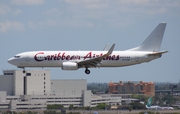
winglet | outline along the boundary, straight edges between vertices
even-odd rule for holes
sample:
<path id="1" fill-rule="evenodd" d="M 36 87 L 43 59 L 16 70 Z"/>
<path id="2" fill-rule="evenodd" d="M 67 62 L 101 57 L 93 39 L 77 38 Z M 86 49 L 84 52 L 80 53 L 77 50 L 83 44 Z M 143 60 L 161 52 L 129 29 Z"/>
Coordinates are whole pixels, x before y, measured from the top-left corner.
<path id="1" fill-rule="evenodd" d="M 97 65 L 102 63 L 101 62 L 103 59 L 104 58 L 110 55 L 110 53 L 111 55 L 114 49 L 115 45 L 116 44 L 113 44 L 106 54 L 103 55 L 95 58 L 84 60 L 86 59 L 77 62 L 79 66 L 79 68 L 84 67 L 88 67 L 86 66 L 90 67 L 88 66 L 100 67 Z"/>
<path id="2" fill-rule="evenodd" d="M 108 48 L 109 44 L 107 44 L 103 50 L 104 51 L 108 51 Z"/>
<path id="3" fill-rule="evenodd" d="M 114 50 L 115 44 L 113 44 L 107 53 L 107 55 L 108 55 L 112 54 L 113 50 Z"/>

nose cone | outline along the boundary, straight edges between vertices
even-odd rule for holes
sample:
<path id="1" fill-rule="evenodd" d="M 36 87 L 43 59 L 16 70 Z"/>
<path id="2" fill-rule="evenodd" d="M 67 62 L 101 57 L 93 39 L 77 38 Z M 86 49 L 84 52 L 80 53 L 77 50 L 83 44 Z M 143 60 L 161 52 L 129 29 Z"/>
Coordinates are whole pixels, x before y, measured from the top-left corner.
<path id="1" fill-rule="evenodd" d="M 8 59 L 8 63 L 12 64 L 13 66 L 14 64 L 14 60 L 15 59 L 12 58 Z"/>

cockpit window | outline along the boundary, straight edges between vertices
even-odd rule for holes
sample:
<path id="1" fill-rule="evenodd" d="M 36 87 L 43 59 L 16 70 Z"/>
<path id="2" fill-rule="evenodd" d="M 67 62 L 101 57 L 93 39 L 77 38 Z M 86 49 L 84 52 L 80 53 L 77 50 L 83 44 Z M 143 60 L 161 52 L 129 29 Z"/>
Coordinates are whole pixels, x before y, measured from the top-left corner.
<path id="1" fill-rule="evenodd" d="M 20 56 L 13 56 L 16 58 L 20 58 Z"/>

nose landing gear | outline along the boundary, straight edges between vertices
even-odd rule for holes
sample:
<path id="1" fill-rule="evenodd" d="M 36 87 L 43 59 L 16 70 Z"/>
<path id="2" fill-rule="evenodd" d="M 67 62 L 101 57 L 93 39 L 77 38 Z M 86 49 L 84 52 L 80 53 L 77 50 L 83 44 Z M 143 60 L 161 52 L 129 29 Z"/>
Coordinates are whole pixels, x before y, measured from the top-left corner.
<path id="1" fill-rule="evenodd" d="M 90 74 L 90 70 L 87 68 L 86 67 L 85 72 L 86 74 Z"/>

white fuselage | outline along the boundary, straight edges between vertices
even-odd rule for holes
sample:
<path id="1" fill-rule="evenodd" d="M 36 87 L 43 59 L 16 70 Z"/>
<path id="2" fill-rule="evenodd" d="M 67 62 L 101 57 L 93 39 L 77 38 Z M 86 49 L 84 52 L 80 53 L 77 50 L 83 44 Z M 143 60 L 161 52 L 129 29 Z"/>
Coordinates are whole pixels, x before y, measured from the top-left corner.
<path id="1" fill-rule="evenodd" d="M 95 58 L 103 55 L 107 53 L 107 51 L 33 51 L 31 52 L 26 52 L 18 54 L 15 56 L 9 59 L 8 62 L 18 67 L 23 67 L 21 68 L 28 67 L 62 67 L 62 63 L 65 62 L 70 62 L 77 63 L 80 61 L 82 61 Z M 133 51 L 112 51 L 114 52 L 110 55 L 104 58 L 103 59 L 98 66 L 99 67 L 116 67 L 127 66 L 137 64 L 144 62 L 148 62 L 152 60 L 160 57 L 159 55 L 151 56 L 147 55 L 154 52 L 151 52 Z M 92 67 L 94 66 L 90 66 L 88 67 Z"/>
<path id="2" fill-rule="evenodd" d="M 146 108 L 148 109 L 157 110 L 173 110 L 175 108 L 171 107 L 167 107 L 155 106 L 149 106 L 149 108 L 146 104 Z"/>

